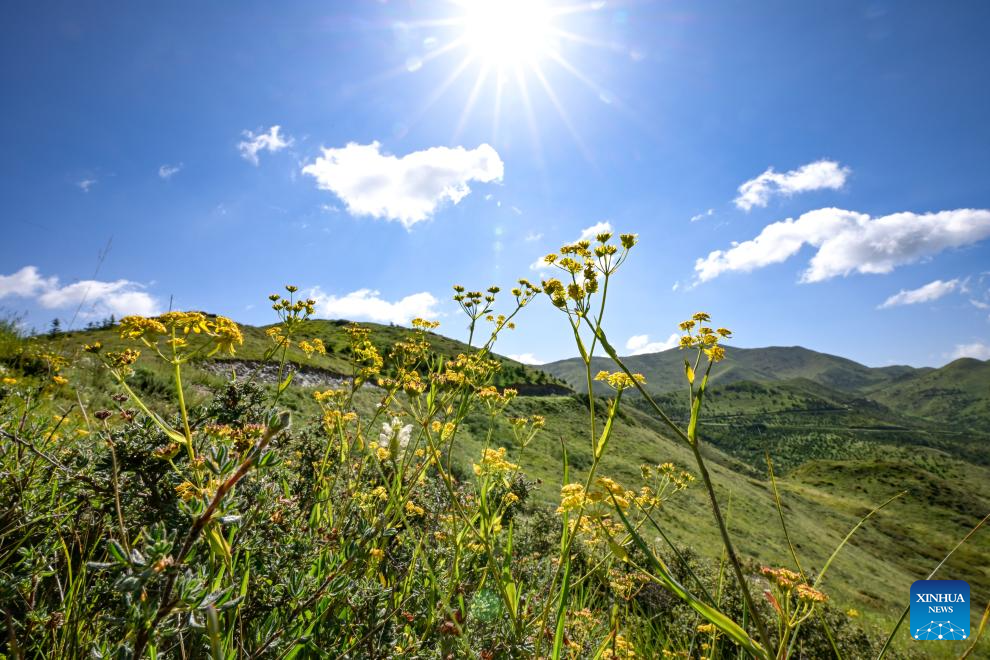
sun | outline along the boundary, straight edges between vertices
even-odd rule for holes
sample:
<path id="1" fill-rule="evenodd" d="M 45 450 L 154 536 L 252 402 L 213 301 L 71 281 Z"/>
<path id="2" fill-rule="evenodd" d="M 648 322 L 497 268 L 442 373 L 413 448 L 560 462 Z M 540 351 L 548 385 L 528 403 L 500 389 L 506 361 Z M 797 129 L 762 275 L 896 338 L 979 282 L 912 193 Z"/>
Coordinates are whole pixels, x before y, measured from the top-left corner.
<path id="1" fill-rule="evenodd" d="M 580 60 L 593 48 L 610 55 L 632 53 L 624 44 L 602 37 L 609 31 L 609 23 L 614 14 L 602 0 L 448 0 L 437 4 L 441 12 L 418 17 L 401 22 L 402 34 L 419 36 L 423 49 L 409 54 L 404 64 L 375 79 L 380 80 L 407 72 L 413 74 L 425 68 L 447 68 L 447 72 L 426 93 L 421 107 L 413 112 L 403 126 L 417 123 L 443 99 L 456 104 L 453 95 L 464 92 L 460 115 L 453 127 L 452 140 L 457 140 L 473 116 L 486 115 L 491 124 L 491 143 L 497 143 L 504 124 L 522 122 L 528 126 L 532 145 L 538 161 L 542 162 L 538 104 L 548 102 L 587 160 L 591 161 L 591 155 L 570 118 L 567 107 L 556 87 L 576 82 L 590 90 L 596 98 L 616 109 L 626 110 L 614 93 L 597 82 L 584 69 Z M 475 113 L 477 105 L 490 103 L 484 112 Z"/>
<path id="2" fill-rule="evenodd" d="M 545 4 L 536 0 L 466 0 L 463 4 L 464 16 L 464 41 L 468 49 L 485 65 L 498 68 L 536 62 L 547 55 L 552 45 L 553 28 L 552 17 Z"/>

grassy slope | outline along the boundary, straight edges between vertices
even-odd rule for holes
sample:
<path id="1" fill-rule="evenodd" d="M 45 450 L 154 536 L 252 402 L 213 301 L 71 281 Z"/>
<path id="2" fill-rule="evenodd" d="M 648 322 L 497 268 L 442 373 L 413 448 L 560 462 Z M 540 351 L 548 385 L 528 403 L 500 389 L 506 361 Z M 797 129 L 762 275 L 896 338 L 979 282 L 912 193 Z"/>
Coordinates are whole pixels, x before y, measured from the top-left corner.
<path id="1" fill-rule="evenodd" d="M 712 398 L 711 421 L 704 429 L 715 478 L 741 554 L 768 563 L 791 565 L 761 464 L 764 447 L 783 459 L 786 475 L 780 481 L 789 529 L 807 569 L 817 570 L 857 519 L 888 497 L 905 488 L 910 492 L 874 519 L 853 540 L 831 570 L 824 586 L 843 607 L 858 607 L 868 620 L 886 624 L 903 604 L 910 582 L 923 577 L 990 507 L 984 484 L 990 483 L 990 471 L 938 448 L 879 443 L 859 437 L 849 422 L 896 425 L 886 407 L 869 414 L 855 404 L 859 395 L 837 392 L 812 380 L 758 384 L 737 382 Z M 590 462 L 586 409 L 577 396 L 532 396 L 518 399 L 513 405 L 514 413 L 546 415 L 548 425 L 524 453 L 509 449 L 530 476 L 543 481 L 536 499 L 555 506 L 561 483 L 561 439 L 567 444 L 576 480 Z M 639 485 L 639 464 L 669 461 L 690 469 L 694 464 L 689 449 L 670 439 L 653 418 L 632 406 L 626 406 L 601 471 L 631 488 Z M 670 537 L 701 555 L 717 559 L 721 547 L 702 488 L 697 484 L 671 503 L 661 521 Z M 990 545 L 983 536 L 964 546 L 941 574 L 945 577 L 963 576 L 971 583 L 976 603 L 990 599 Z M 306 333 L 323 338 L 333 350 L 327 358 L 306 359 L 302 354 L 292 356 L 300 362 L 339 372 L 346 371 L 341 326 L 332 322 L 316 322 Z M 749 446 L 731 444 L 746 420 L 738 416 L 755 415 L 778 422 L 790 420 L 803 429 L 770 434 L 765 427 Z M 465 469 L 482 448 L 486 429 L 481 420 L 472 420 L 460 442 L 457 459 Z M 71 376 L 86 396 L 104 396 L 113 389 L 105 376 L 82 365 Z M 143 389 L 164 402 L 169 398 L 167 374 L 149 361 L 138 373 Z M 82 343 L 98 339 L 111 346 L 117 341 L 111 331 L 94 331 L 57 339 L 62 350 L 73 354 Z M 250 359 L 261 356 L 267 341 L 261 328 L 245 328 L 246 344 L 236 357 Z M 203 401 L 208 386 L 224 379 L 201 370 L 190 374 L 191 399 Z M 308 390 L 293 387 L 286 394 L 283 404 L 303 414 L 313 411 Z M 400 337 L 402 329 L 373 325 L 374 338 L 384 345 Z M 437 352 L 454 355 L 463 346 L 452 340 L 432 336 Z M 537 371 L 507 361 L 522 382 L 541 382 Z M 499 427 L 492 440 L 511 447 L 508 427 Z M 676 414 L 679 395 L 671 393 L 666 402 Z M 822 428 L 808 430 L 809 422 Z"/>
<path id="2" fill-rule="evenodd" d="M 910 583 L 925 576 L 990 507 L 990 497 L 975 494 L 977 484 L 990 483 L 990 470 L 962 462 L 935 450 L 923 449 L 916 455 L 928 468 L 906 459 L 898 461 L 809 461 L 780 482 L 788 527 L 806 570 L 817 571 L 852 526 L 872 508 L 903 489 L 909 492 L 864 527 L 832 566 L 824 588 L 844 607 L 856 607 L 870 620 L 888 625 L 894 612 L 904 605 Z M 741 554 L 769 564 L 791 565 L 767 480 L 749 477 L 737 460 L 709 446 L 712 472 Z M 521 412 L 538 412 L 547 416 L 547 428 L 522 455 L 515 451 L 512 458 L 544 483 L 538 497 L 553 506 L 561 480 L 560 437 L 567 443 L 568 452 L 580 478 L 590 455 L 583 405 L 575 397 L 544 397 L 520 399 L 515 408 Z M 694 467 L 690 449 L 670 439 L 650 416 L 629 408 L 619 424 L 601 471 L 631 488 L 638 484 L 638 464 L 671 461 L 682 467 Z M 671 502 L 661 519 L 666 531 L 677 542 L 711 559 L 717 557 L 721 547 L 704 490 L 697 484 Z M 985 541 L 966 545 L 944 570 L 942 576 L 965 576 L 974 589 L 974 600 L 990 598 L 990 544 Z M 466 454 L 475 455 L 482 445 L 476 435 L 462 445 Z M 495 439 L 509 444 L 506 430 Z"/>

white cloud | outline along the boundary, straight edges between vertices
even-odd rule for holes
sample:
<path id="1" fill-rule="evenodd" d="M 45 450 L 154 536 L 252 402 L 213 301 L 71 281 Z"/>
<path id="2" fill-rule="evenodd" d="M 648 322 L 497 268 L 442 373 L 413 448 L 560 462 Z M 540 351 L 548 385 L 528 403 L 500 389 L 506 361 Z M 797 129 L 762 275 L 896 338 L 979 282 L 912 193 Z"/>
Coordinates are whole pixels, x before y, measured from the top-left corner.
<path id="1" fill-rule="evenodd" d="M 238 149 L 244 159 L 257 166 L 259 162 L 258 152 L 265 151 L 273 153 L 288 147 L 292 144 L 293 140 L 280 134 L 281 128 L 278 124 L 270 127 L 269 132 L 256 134 L 251 131 L 245 130 L 242 134 L 246 139 L 238 143 Z"/>
<path id="2" fill-rule="evenodd" d="M 141 290 L 138 284 L 123 279 L 111 282 L 85 280 L 61 287 L 57 287 L 47 290 L 39 296 L 38 301 L 42 306 L 51 309 L 66 308 L 83 305 L 84 315 L 113 314 L 118 317 L 132 314 L 151 316 L 158 313 L 158 303 L 147 293 Z"/>
<path id="3" fill-rule="evenodd" d="M 680 341 L 680 336 L 675 333 L 670 335 L 666 341 L 662 341 L 650 342 L 647 334 L 631 336 L 626 343 L 626 349 L 631 351 L 631 355 L 640 355 L 650 353 L 658 353 L 678 346 Z"/>
<path id="4" fill-rule="evenodd" d="M 525 236 L 524 240 L 527 242 L 532 242 L 540 240 L 544 235 L 541 233 L 531 231 Z"/>
<path id="5" fill-rule="evenodd" d="M 981 360 L 986 360 L 990 359 L 990 345 L 978 341 L 967 344 L 957 344 L 950 357 L 953 359 L 966 358 L 966 357 Z"/>
<path id="6" fill-rule="evenodd" d="M 598 234 L 605 233 L 610 233 L 613 231 L 612 226 L 609 221 L 603 221 L 583 229 L 577 241 L 586 240 L 593 241 Z"/>
<path id="7" fill-rule="evenodd" d="M 76 184 L 83 192 L 88 193 L 90 189 L 98 182 L 96 179 L 91 179 L 87 178 L 79 181 Z"/>
<path id="8" fill-rule="evenodd" d="M 738 187 L 739 196 L 734 200 L 737 207 L 746 211 L 751 210 L 754 206 L 765 207 L 772 196 L 779 195 L 789 196 L 797 193 L 825 189 L 841 189 L 844 185 L 847 177 L 851 171 L 848 167 L 841 167 L 836 161 L 820 160 L 805 165 L 797 169 L 782 173 L 775 172 L 772 166 L 757 177 L 746 182 Z"/>
<path id="9" fill-rule="evenodd" d="M 805 244 L 818 248 L 801 277 L 801 282 L 817 282 L 852 273 L 886 274 L 902 265 L 916 262 L 945 250 L 974 243 L 990 236 L 990 210 L 964 209 L 922 214 L 904 212 L 873 218 L 866 214 L 834 208 L 824 208 L 805 213 L 796 220 L 790 218 L 768 225 L 753 239 L 740 243 L 733 243 L 730 249 L 712 251 L 707 257 L 696 259 L 695 270 L 699 281 L 704 282 L 713 279 L 726 272 L 748 272 L 773 264 L 782 262 L 798 253 Z"/>
<path id="10" fill-rule="evenodd" d="M 910 305 L 933 301 L 957 290 L 960 286 L 960 280 L 955 279 L 948 281 L 936 280 L 919 288 L 911 290 L 902 290 L 886 299 L 879 307 L 881 309 L 904 305 Z"/>
<path id="11" fill-rule="evenodd" d="M 178 165 L 172 165 L 164 164 L 159 167 L 158 172 L 159 177 L 165 180 L 169 180 L 173 176 L 183 169 L 183 164 L 179 163 Z"/>
<path id="12" fill-rule="evenodd" d="M 47 309 L 81 307 L 81 314 L 86 317 L 112 314 L 119 317 L 130 314 L 136 314 L 148 316 L 157 314 L 159 309 L 157 300 L 145 291 L 142 285 L 125 279 L 109 282 L 94 280 L 84 280 L 60 287 L 57 277 L 42 277 L 35 266 L 27 266 L 9 276 L 0 275 L 0 299 L 8 296 L 25 297 L 35 297 L 38 304 Z"/>
<path id="13" fill-rule="evenodd" d="M 975 299 L 970 299 L 970 303 L 976 308 L 981 310 L 985 310 L 990 309 L 990 303 L 985 302 Z"/>
<path id="14" fill-rule="evenodd" d="M 691 217 L 689 221 L 693 223 L 702 220 L 707 217 L 711 217 L 714 213 L 714 209 L 710 208 L 707 211 L 697 214 Z"/>
<path id="15" fill-rule="evenodd" d="M 534 365 L 539 365 L 544 364 L 545 361 L 539 359 L 532 353 L 523 353 L 521 354 L 510 354 L 506 356 L 511 359 L 523 364 Z"/>
<path id="16" fill-rule="evenodd" d="M 57 286 L 57 278 L 43 278 L 35 266 L 27 266 L 10 275 L 0 275 L 0 299 L 10 296 L 27 297 L 34 296 L 44 290 Z"/>
<path id="17" fill-rule="evenodd" d="M 326 294 L 317 288 L 309 294 L 316 302 L 316 310 L 319 315 L 328 318 L 340 318 L 352 320 L 364 319 L 384 323 L 404 324 L 417 317 L 429 319 L 435 318 L 440 315 L 436 307 L 440 302 L 429 292 L 422 292 L 409 295 L 395 302 L 390 302 L 382 298 L 379 291 L 368 289 L 360 289 L 340 297 L 330 294 Z"/>
<path id="18" fill-rule="evenodd" d="M 612 226 L 609 221 L 602 221 L 585 228 L 581 232 L 578 238 L 574 239 L 575 243 L 582 240 L 594 241 L 596 236 L 601 233 L 609 233 L 613 231 Z M 530 265 L 530 269 L 536 271 L 545 271 L 551 268 L 544 260 L 545 255 L 538 258 Z"/>
<path id="19" fill-rule="evenodd" d="M 323 155 L 301 169 L 303 173 L 314 177 L 319 188 L 331 191 L 346 204 L 348 212 L 356 216 L 369 216 L 400 222 L 408 229 L 418 222 L 428 219 L 444 202 L 458 203 L 472 191 L 467 183 L 472 181 L 489 182 L 501 180 L 504 172 L 503 162 L 494 148 L 485 143 L 474 149 L 437 147 L 410 153 L 401 157 L 381 153 L 380 144 L 376 141 L 368 145 L 350 143 L 342 148 L 322 148 Z"/>

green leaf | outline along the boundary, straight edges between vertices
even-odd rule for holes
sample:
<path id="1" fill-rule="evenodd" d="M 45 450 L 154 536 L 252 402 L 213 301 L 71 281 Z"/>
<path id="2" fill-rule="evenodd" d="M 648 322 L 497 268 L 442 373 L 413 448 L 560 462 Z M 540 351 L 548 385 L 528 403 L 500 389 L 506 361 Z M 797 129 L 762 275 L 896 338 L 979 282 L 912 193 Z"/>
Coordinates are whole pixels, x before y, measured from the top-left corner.
<path id="1" fill-rule="evenodd" d="M 128 554 L 120 544 L 114 540 L 110 539 L 108 543 L 108 549 L 112 556 L 120 563 L 129 563 Z"/>

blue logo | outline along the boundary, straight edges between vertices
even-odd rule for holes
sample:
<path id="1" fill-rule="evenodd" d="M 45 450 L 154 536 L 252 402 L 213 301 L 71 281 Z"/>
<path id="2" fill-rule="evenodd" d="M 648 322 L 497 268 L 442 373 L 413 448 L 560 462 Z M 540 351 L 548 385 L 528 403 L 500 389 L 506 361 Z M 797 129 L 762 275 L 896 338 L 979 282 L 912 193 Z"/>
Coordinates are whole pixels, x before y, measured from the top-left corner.
<path id="1" fill-rule="evenodd" d="M 970 630 L 970 588 L 967 582 L 960 580 L 918 580 L 912 584 L 910 592 L 910 619 L 911 637 L 915 640 L 966 640 Z"/>

